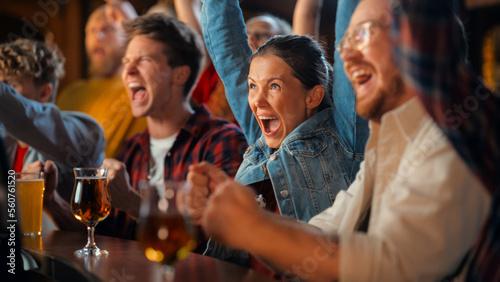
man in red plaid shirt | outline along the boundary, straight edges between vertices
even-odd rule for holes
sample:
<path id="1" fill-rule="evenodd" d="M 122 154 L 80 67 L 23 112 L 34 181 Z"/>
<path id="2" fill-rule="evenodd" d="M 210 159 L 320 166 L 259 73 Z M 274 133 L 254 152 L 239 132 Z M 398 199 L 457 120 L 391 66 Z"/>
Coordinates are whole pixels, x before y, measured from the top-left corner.
<path id="1" fill-rule="evenodd" d="M 157 14 L 137 18 L 125 25 L 125 29 L 130 40 L 123 60 L 124 68 L 122 75 L 130 100 L 133 114 L 137 117 L 146 117 L 148 129 L 126 141 L 117 159 L 106 159 L 102 165 L 108 168 L 108 188 L 114 208 L 108 218 L 97 226 L 97 233 L 125 238 L 135 238 L 135 220 L 138 216 L 141 199 L 140 192 L 140 184 L 144 181 L 151 183 L 167 180 L 185 180 L 189 165 L 206 161 L 218 166 L 230 175 L 234 176 L 242 160 L 242 156 L 247 146 L 244 136 L 237 126 L 220 119 L 211 116 L 204 107 L 192 107 L 189 102 L 191 91 L 198 75 L 203 57 L 203 42 L 196 32 L 180 21 Z"/>

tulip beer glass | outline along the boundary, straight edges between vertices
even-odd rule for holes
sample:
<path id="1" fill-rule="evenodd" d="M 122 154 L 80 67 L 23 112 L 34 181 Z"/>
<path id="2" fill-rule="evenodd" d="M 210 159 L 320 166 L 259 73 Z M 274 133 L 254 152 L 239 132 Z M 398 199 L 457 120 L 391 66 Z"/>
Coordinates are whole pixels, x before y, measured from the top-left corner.
<path id="1" fill-rule="evenodd" d="M 94 230 L 97 223 L 105 219 L 110 212 L 111 206 L 106 184 L 107 168 L 74 168 L 75 182 L 71 200 L 71 211 L 76 218 L 87 226 L 88 234 L 87 242 L 86 246 L 82 249 L 75 251 L 75 255 L 80 256 L 84 256 L 88 255 L 93 256 L 107 255 L 109 253 L 105 250 L 100 250 L 96 245 L 94 241 Z"/>

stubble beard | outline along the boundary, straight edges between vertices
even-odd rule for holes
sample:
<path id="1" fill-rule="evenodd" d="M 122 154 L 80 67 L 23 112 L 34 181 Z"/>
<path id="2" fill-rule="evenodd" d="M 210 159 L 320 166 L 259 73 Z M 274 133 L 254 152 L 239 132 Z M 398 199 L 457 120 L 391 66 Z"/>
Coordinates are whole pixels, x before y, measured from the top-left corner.
<path id="1" fill-rule="evenodd" d="M 379 90 L 378 98 L 373 105 L 369 110 L 367 115 L 363 117 L 379 122 L 380 122 L 382 116 L 387 112 L 397 108 L 398 102 L 400 101 L 400 97 L 404 95 L 404 83 L 400 75 L 394 75 L 390 81 L 391 81 L 390 85 L 387 88 Z"/>
<path id="2" fill-rule="evenodd" d="M 89 76 L 95 79 L 103 79 L 112 77 L 116 75 L 118 68 L 120 68 L 122 64 L 121 60 L 123 56 L 120 52 L 112 52 L 110 55 L 102 60 L 93 60 L 90 55 L 90 53 L 88 57 L 90 60 L 88 68 L 88 72 Z"/>

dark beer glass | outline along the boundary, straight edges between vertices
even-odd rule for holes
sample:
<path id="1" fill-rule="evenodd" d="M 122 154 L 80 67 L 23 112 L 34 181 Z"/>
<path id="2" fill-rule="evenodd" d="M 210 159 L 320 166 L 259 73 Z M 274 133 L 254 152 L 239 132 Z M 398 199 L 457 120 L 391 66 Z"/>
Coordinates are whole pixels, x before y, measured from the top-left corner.
<path id="1" fill-rule="evenodd" d="M 173 281 L 175 273 L 174 263 L 188 256 L 191 250 L 195 248 L 197 243 L 196 238 L 196 231 L 187 214 L 187 209 L 186 200 L 190 190 L 190 186 L 184 182 L 162 182 L 154 185 L 143 183 L 141 190 L 142 199 L 139 222 L 137 230 L 137 238 L 144 250 L 146 256 L 149 260 L 158 262 L 162 265 L 161 270 L 166 281 Z"/>

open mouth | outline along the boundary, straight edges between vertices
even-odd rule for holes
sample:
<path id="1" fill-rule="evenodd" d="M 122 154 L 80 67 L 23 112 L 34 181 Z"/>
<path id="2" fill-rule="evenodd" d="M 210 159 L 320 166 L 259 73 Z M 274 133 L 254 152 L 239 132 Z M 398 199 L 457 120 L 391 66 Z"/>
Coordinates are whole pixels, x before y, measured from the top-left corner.
<path id="1" fill-rule="evenodd" d="M 352 81 L 359 85 L 363 85 L 364 84 L 370 80 L 372 76 L 372 74 L 365 70 L 357 70 L 359 71 L 355 71 L 352 76 Z"/>
<path id="2" fill-rule="evenodd" d="M 359 69 L 355 71 L 354 71 L 351 76 L 351 82 L 355 90 L 356 96 L 356 98 L 358 101 L 365 98 L 371 91 L 370 90 L 374 85 L 374 83 L 372 83 L 374 77 L 374 73 L 367 69 Z"/>
<path id="3" fill-rule="evenodd" d="M 132 93 L 132 101 L 139 101 L 144 99 L 146 95 L 146 88 L 139 83 L 137 82 L 131 82 L 133 83 L 129 83 L 128 86 L 131 89 Z"/>
<path id="4" fill-rule="evenodd" d="M 105 53 L 104 49 L 100 47 L 97 47 L 93 49 L 92 54 L 95 56 L 104 56 L 105 54 Z"/>
<path id="5" fill-rule="evenodd" d="M 259 118 L 263 127 L 264 131 L 264 133 L 269 135 L 274 133 L 278 130 L 280 126 L 280 122 L 278 118 L 269 116 L 261 116 L 257 117 Z"/>

